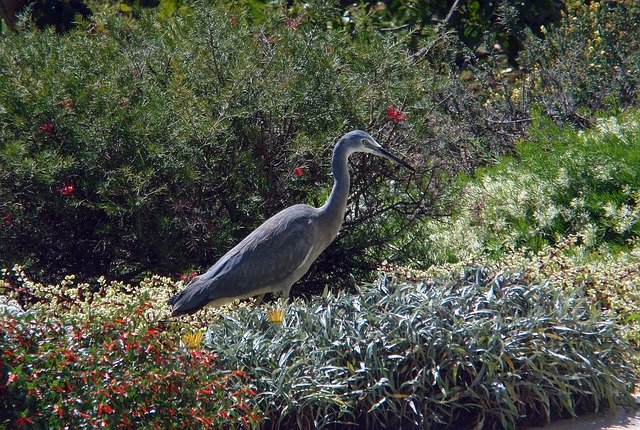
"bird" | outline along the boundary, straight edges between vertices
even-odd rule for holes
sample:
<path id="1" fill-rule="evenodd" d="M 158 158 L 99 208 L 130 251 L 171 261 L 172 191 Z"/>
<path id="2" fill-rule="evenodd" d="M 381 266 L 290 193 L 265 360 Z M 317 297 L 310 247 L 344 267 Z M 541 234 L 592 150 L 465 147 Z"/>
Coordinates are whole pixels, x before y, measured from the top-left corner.
<path id="1" fill-rule="evenodd" d="M 167 303 L 171 306 L 171 317 L 192 314 L 206 306 L 219 307 L 236 300 L 259 296 L 258 304 L 266 293 L 279 294 L 287 301 L 292 285 L 305 275 L 312 264 L 337 236 L 345 217 L 350 187 L 348 159 L 351 154 L 358 152 L 382 156 L 410 170 L 415 171 L 407 162 L 387 151 L 365 131 L 355 130 L 347 133 L 338 140 L 333 149 L 332 160 L 333 187 L 327 201 L 320 208 L 302 204 L 297 204 L 284 209 L 264 222 L 234 247 L 225 254 L 204 274 L 194 277 L 183 290 L 169 299 Z"/>

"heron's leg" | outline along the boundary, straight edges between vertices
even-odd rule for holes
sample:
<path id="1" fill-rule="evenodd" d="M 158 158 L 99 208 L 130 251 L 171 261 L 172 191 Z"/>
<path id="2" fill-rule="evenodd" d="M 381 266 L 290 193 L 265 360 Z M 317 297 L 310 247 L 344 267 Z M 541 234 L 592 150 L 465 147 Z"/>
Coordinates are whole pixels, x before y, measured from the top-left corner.
<path id="1" fill-rule="evenodd" d="M 284 311 L 286 309 L 288 301 L 290 291 L 290 287 L 283 290 L 281 296 L 278 300 L 278 308 Z"/>
<path id="2" fill-rule="evenodd" d="M 257 296 L 257 298 L 253 306 L 253 308 L 257 308 L 262 302 L 265 294 L 260 294 L 262 295 Z"/>

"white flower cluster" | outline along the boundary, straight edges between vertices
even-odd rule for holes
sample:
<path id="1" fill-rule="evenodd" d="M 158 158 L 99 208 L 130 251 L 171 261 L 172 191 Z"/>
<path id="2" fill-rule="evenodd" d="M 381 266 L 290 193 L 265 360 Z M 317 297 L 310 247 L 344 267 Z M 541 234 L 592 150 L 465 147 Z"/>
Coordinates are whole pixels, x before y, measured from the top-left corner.
<path id="1" fill-rule="evenodd" d="M 584 132 L 567 132 L 561 147 L 557 144 L 548 165 L 525 157 L 520 161 L 513 160 L 482 174 L 479 178 L 468 183 L 463 190 L 458 211 L 448 219 L 424 220 L 422 234 L 428 244 L 426 252 L 428 260 L 439 261 L 466 260 L 499 254 L 524 244 L 552 242 L 560 238 L 551 235 L 564 235 L 566 231 L 573 232 L 589 247 L 598 247 L 606 230 L 622 236 L 634 236 L 640 222 L 640 191 L 625 182 L 625 172 L 629 170 L 628 160 L 615 154 L 626 151 L 629 144 L 640 145 L 640 114 L 630 114 L 622 117 L 601 120 L 594 129 Z M 546 156 L 540 150 L 534 157 Z M 613 151 L 614 155 L 609 156 L 607 151 Z"/>

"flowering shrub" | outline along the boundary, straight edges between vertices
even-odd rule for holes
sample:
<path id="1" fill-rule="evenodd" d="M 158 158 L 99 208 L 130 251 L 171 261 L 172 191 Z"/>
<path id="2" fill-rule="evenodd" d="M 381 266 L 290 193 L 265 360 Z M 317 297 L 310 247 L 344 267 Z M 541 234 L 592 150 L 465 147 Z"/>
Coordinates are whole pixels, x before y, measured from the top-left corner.
<path id="1" fill-rule="evenodd" d="M 587 297 L 607 315 L 619 324 L 621 332 L 637 347 L 640 343 L 640 293 L 638 289 L 638 279 L 640 279 L 640 248 L 637 244 L 628 251 L 615 254 L 587 252 L 576 236 L 569 236 L 553 246 L 546 245 L 536 253 L 525 250 L 515 250 L 501 255 L 497 260 L 485 262 L 494 271 L 521 271 L 524 277 L 533 281 L 546 282 L 555 287 L 570 291 L 577 288 L 583 291 Z M 463 272 L 469 262 L 459 262 L 431 266 L 426 271 L 391 265 L 383 265 L 382 269 L 401 279 L 415 282 L 436 277 L 445 277 L 453 273 Z"/>
<path id="2" fill-rule="evenodd" d="M 640 292 L 637 287 L 640 276 L 640 247 L 636 246 L 628 252 L 614 254 L 603 254 L 595 255 L 584 252 L 583 246 L 577 244 L 580 239 L 570 236 L 554 247 L 546 247 L 536 254 L 512 253 L 503 256 L 496 264 L 498 270 L 508 267 L 515 268 L 523 268 L 525 274 L 531 279 L 539 281 L 547 281 L 551 284 L 567 290 L 578 288 L 585 292 L 590 299 L 611 318 L 618 322 L 621 331 L 637 348 L 640 344 Z"/>
<path id="3" fill-rule="evenodd" d="M 112 9 L 94 16 L 91 28 L 78 28 L 63 37 L 29 28 L 4 36 L 0 57 L 0 142 L 0 258 L 6 265 L 25 264 L 37 278 L 50 280 L 71 272 L 86 280 L 104 275 L 124 280 L 139 278 L 144 271 L 173 275 L 195 268 L 206 268 L 260 223 L 283 207 L 300 202 L 321 206 L 331 189 L 330 160 L 333 143 L 345 132 L 355 128 L 370 130 L 381 143 L 408 157 L 421 173 L 412 175 L 373 157 L 353 157 L 353 194 L 341 240 L 323 254 L 310 275 L 310 283 L 324 287 L 327 274 L 337 283 L 375 267 L 389 249 L 381 245 L 404 232 L 421 215 L 435 213 L 452 172 L 470 169 L 486 160 L 489 146 L 500 152 L 500 136 L 478 132 L 478 122 L 460 118 L 460 112 L 477 112 L 467 106 L 480 103 L 447 73 L 436 72 L 428 61 L 407 55 L 406 46 L 413 41 L 404 33 L 384 35 L 364 25 L 355 29 L 327 28 L 327 15 L 334 16 L 334 10 L 317 5 L 303 9 L 285 9 L 277 3 L 266 5 L 259 21 L 241 7 L 198 4 L 161 21 L 153 10 L 141 10 L 135 20 Z M 389 177 L 408 186 L 394 190 Z"/>
<path id="4" fill-rule="evenodd" d="M 636 37 L 628 37 L 629 29 L 635 29 L 640 19 L 640 6 L 636 0 L 621 0 L 613 2 L 602 0 L 583 1 L 579 0 L 564 1 L 566 8 L 558 25 L 540 28 L 541 38 L 530 36 L 519 59 L 522 68 L 528 70 L 521 82 L 510 89 L 521 106 L 538 106 L 543 108 L 546 114 L 560 120 L 565 120 L 583 126 L 590 122 L 590 114 L 604 110 L 611 112 L 630 106 L 637 106 L 640 71 L 640 40 Z"/>
<path id="5" fill-rule="evenodd" d="M 21 266 L 16 266 L 12 269 L 2 269 L 0 280 L 0 305 L 8 306 L 10 302 L 13 308 L 34 311 L 53 311 L 58 315 L 64 316 L 64 320 L 75 320 L 79 323 L 92 316 L 108 319 L 112 319 L 124 309 L 137 305 L 141 297 L 150 297 L 152 306 L 144 308 L 144 318 L 152 324 L 166 325 L 170 315 L 170 308 L 165 304 L 168 299 L 182 289 L 190 279 L 191 274 L 186 275 L 179 281 L 157 275 L 152 276 L 134 284 L 129 284 L 118 281 L 108 281 L 102 276 L 94 283 L 78 282 L 75 275 L 69 275 L 56 284 L 45 284 L 32 280 Z M 208 307 L 193 315 L 183 317 L 178 320 L 172 320 L 171 329 L 176 332 L 181 332 L 204 327 L 219 318 L 220 314 L 236 307 L 248 307 L 251 303 L 245 301 L 219 308 Z"/>
<path id="6" fill-rule="evenodd" d="M 155 307 L 144 293 L 137 300 L 112 311 L 110 315 L 89 312 L 72 319 L 68 314 L 58 315 L 53 308 L 9 313 L 5 310 L 0 319 L 0 362 L 6 366 L 6 393 L 0 393 L 0 402 L 4 401 L 7 407 L 0 410 L 0 424 L 24 428 L 231 428 L 256 428 L 260 419 L 253 405 L 255 393 L 249 385 L 251 381 L 244 372 L 220 369 L 216 355 L 199 349 L 186 349 L 180 346 L 177 338 L 148 316 Z"/>
<path id="7" fill-rule="evenodd" d="M 424 264 L 429 261 L 468 261 L 488 256 L 499 257 L 510 250 L 519 249 L 538 251 L 545 245 L 559 243 L 567 236 L 574 236 L 581 246 L 582 253 L 597 251 L 607 253 L 628 250 L 640 237 L 640 115 L 636 110 L 624 115 L 600 120 L 593 130 L 577 131 L 556 128 L 548 124 L 536 125 L 530 131 L 532 139 L 519 145 L 520 156 L 518 160 L 506 159 L 497 166 L 486 169 L 464 184 L 459 206 L 452 217 L 436 222 L 426 220 L 423 231 L 414 234 L 424 245 L 420 258 L 429 257 L 416 264 Z"/>

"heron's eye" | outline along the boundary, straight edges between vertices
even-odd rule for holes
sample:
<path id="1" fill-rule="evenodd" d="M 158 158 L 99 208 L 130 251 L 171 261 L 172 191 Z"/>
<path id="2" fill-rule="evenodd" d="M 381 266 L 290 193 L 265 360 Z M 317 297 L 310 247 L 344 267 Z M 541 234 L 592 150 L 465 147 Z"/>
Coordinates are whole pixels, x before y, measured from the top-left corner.
<path id="1" fill-rule="evenodd" d="M 370 142 L 366 139 L 363 139 L 361 143 L 362 143 L 362 145 L 366 147 L 370 147 L 371 146 Z"/>

